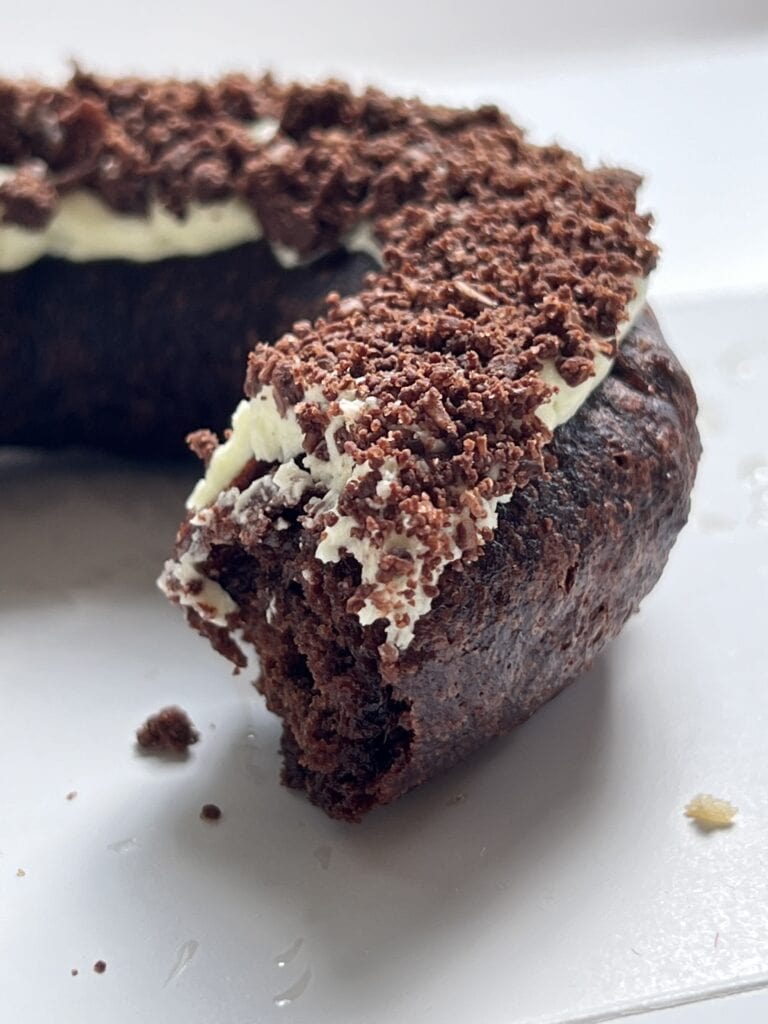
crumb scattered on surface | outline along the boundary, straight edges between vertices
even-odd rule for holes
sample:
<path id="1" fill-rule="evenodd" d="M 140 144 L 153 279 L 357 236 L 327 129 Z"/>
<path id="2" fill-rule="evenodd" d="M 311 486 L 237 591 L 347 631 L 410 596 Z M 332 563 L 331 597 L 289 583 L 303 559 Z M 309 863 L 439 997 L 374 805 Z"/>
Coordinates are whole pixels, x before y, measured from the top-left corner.
<path id="1" fill-rule="evenodd" d="M 16 873 L 17 877 L 21 878 L 26 876 L 26 872 L 23 868 L 18 868 Z"/>
<path id="2" fill-rule="evenodd" d="M 698 794 L 688 802 L 685 808 L 684 814 L 703 826 L 712 828 L 732 826 L 735 815 L 738 813 L 738 808 L 734 807 L 729 801 L 706 794 Z"/>
<path id="3" fill-rule="evenodd" d="M 69 802 L 70 801 L 74 800 L 77 796 L 77 791 L 71 791 L 66 794 L 66 798 Z"/>
<path id="4" fill-rule="evenodd" d="M 72 968 L 70 973 L 73 977 L 78 975 L 79 972 L 77 968 Z"/>
<path id="5" fill-rule="evenodd" d="M 98 974 L 102 974 L 106 972 L 107 966 L 106 962 L 103 960 L 97 960 L 93 966 L 93 970 Z"/>
<path id="6" fill-rule="evenodd" d="M 170 706 L 149 717 L 137 732 L 136 737 L 139 746 L 147 752 L 158 753 L 166 752 L 185 753 L 188 747 L 199 741 L 200 736 L 186 712 L 179 707 Z"/>
<path id="7" fill-rule="evenodd" d="M 219 820 L 222 815 L 221 809 L 217 805 L 210 803 L 203 806 L 200 813 L 200 818 L 205 821 L 214 822 Z"/>

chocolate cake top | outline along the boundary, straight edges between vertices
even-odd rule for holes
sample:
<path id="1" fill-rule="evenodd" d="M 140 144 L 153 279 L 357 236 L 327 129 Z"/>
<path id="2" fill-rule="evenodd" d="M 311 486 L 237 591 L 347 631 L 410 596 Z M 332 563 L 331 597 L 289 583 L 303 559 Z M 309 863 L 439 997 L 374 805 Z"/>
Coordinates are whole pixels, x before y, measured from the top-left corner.
<path id="1" fill-rule="evenodd" d="M 64 194 L 85 188 L 118 212 L 143 215 L 155 200 L 181 218 L 189 205 L 239 197 L 252 207 L 269 241 L 289 246 L 306 256 L 333 245 L 358 222 L 393 215 L 407 204 L 429 205 L 492 197 L 534 200 L 529 215 L 532 228 L 552 214 L 551 199 L 579 191 L 585 172 L 580 162 L 557 147 L 535 149 L 524 142 L 521 131 L 493 105 L 473 110 L 454 110 L 388 96 L 372 88 L 357 96 L 340 81 L 311 86 L 278 84 L 269 74 L 255 80 L 234 74 L 215 83 L 102 78 L 78 70 L 63 88 L 0 80 L 0 162 L 16 172 L 0 184 L 2 222 L 39 230 L 49 222 Z M 591 187 L 574 215 L 594 220 L 592 247 L 598 252 L 613 250 L 648 271 L 656 251 L 647 240 L 648 220 L 634 215 L 634 192 L 639 179 L 625 172 L 601 171 L 590 177 Z M 561 227 L 569 238 L 575 231 L 568 218 Z"/>
<path id="2" fill-rule="evenodd" d="M 326 317 L 299 324 L 273 347 L 258 345 L 250 358 L 245 394 L 268 402 L 296 428 L 280 479 L 292 494 L 310 492 L 311 508 L 303 498 L 305 527 L 318 533 L 318 557 L 334 558 L 356 546 L 363 564 L 375 550 L 375 581 L 363 582 L 350 610 L 380 611 L 406 626 L 414 593 L 432 599 L 441 565 L 475 559 L 495 524 L 495 504 L 545 469 L 544 448 L 552 433 L 540 413 L 557 383 L 573 389 L 595 375 L 595 357 L 613 357 L 620 324 L 656 258 L 649 218 L 636 212 L 637 176 L 618 169 L 587 170 L 576 156 L 556 146 L 534 147 L 499 109 L 449 110 L 368 90 L 358 96 L 339 81 L 308 87 L 232 76 L 214 84 L 101 79 L 78 71 L 64 88 L 0 83 L 0 162 L 15 169 L 0 186 L 4 222 L 34 229 L 46 226 L 66 193 L 87 189 L 118 212 L 142 215 L 157 202 L 182 219 L 190 206 L 234 198 L 250 208 L 270 243 L 289 247 L 305 258 L 337 245 L 363 224 L 370 227 L 384 263 L 353 298 L 330 297 Z M 278 507 L 263 487 L 250 495 L 254 505 Z"/>

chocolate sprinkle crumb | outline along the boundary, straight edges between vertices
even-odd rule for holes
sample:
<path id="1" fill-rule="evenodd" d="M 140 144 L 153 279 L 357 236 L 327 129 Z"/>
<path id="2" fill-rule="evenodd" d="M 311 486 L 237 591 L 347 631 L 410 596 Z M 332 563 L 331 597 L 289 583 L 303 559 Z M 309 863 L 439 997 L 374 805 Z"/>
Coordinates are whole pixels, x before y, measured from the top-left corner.
<path id="1" fill-rule="evenodd" d="M 78 976 L 79 972 L 77 968 L 72 968 L 70 972 L 73 977 Z"/>
<path id="2" fill-rule="evenodd" d="M 107 966 L 106 962 L 103 960 L 97 960 L 93 966 L 93 970 L 98 974 L 102 974 L 106 972 Z"/>
<path id="3" fill-rule="evenodd" d="M 208 465 L 212 456 L 219 444 L 217 436 L 211 431 L 207 429 L 200 429 L 187 435 L 186 442 L 191 451 L 207 465 Z"/>
<path id="4" fill-rule="evenodd" d="M 212 822 L 218 821 L 222 816 L 221 810 L 217 805 L 210 803 L 212 804 L 205 804 L 202 808 L 200 814 L 201 820 Z"/>
<path id="5" fill-rule="evenodd" d="M 200 736 L 185 711 L 177 706 L 170 706 L 149 717 L 136 734 L 137 743 L 144 750 L 151 753 L 160 753 L 164 752 L 185 753 L 189 747 L 198 741 Z"/>
<path id="6" fill-rule="evenodd" d="M 77 791 L 71 791 L 66 794 L 66 798 L 69 802 L 70 801 L 74 800 L 77 796 Z"/>

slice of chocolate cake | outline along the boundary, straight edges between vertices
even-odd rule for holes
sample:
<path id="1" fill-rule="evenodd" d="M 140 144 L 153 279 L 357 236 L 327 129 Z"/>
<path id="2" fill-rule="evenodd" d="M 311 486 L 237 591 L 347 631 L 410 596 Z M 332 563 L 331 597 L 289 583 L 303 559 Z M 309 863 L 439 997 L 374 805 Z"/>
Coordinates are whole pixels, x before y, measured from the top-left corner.
<path id="1" fill-rule="evenodd" d="M 257 345 L 249 358 L 244 394 L 224 445 L 204 431 L 192 442 L 208 462 L 160 582 L 167 595 L 185 608 L 190 622 L 239 667 L 247 663 L 243 648 L 253 644 L 261 659 L 260 689 L 283 722 L 284 778 L 335 817 L 355 821 L 373 806 L 390 801 L 530 715 L 586 667 L 655 583 L 686 515 L 699 451 L 693 391 L 644 304 L 646 280 L 656 261 L 647 218 L 635 211 L 636 176 L 613 169 L 587 170 L 576 157 L 556 147 L 534 147 L 498 111 L 455 112 L 378 100 L 373 122 L 368 99 L 351 100 L 346 114 L 319 128 L 318 112 L 305 95 L 308 129 L 293 126 L 299 146 L 315 156 L 297 179 L 312 193 L 333 150 L 340 174 L 381 161 L 382 177 L 365 176 L 362 205 L 382 254 L 382 267 L 347 298 L 332 293 L 324 316 L 300 321 L 272 347 Z M 294 189 L 288 189 L 283 210 L 301 205 Z"/>

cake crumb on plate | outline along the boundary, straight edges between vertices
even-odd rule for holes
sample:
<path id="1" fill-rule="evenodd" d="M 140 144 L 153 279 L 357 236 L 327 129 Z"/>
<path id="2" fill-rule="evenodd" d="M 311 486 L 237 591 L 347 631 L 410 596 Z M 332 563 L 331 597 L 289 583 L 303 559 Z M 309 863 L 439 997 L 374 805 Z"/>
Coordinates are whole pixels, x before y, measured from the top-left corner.
<path id="1" fill-rule="evenodd" d="M 733 824 L 734 818 L 738 811 L 729 801 L 706 794 L 698 794 L 689 801 L 684 810 L 685 816 L 691 818 L 699 825 L 710 828 L 729 827 Z"/>
<path id="2" fill-rule="evenodd" d="M 186 712 L 178 706 L 168 706 L 148 718 L 136 733 L 136 739 L 140 748 L 149 753 L 167 753 L 185 754 L 190 746 L 198 742 L 200 736 Z"/>

